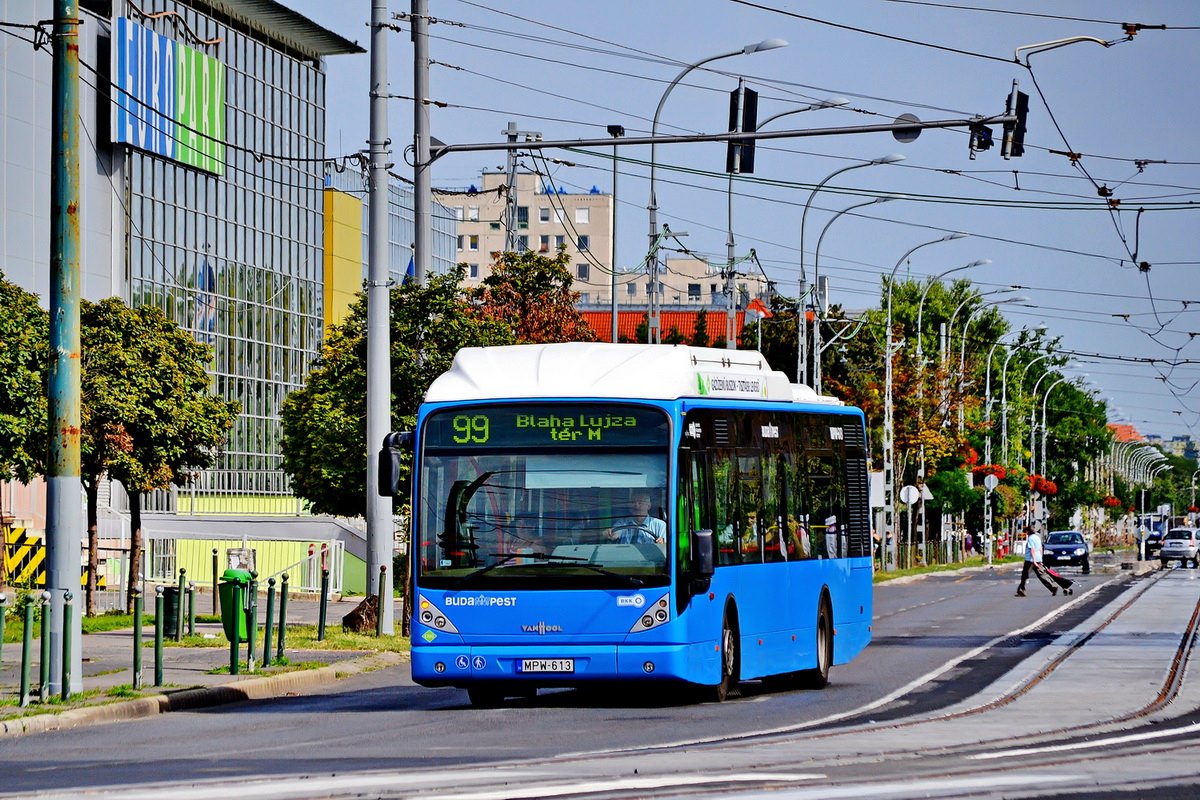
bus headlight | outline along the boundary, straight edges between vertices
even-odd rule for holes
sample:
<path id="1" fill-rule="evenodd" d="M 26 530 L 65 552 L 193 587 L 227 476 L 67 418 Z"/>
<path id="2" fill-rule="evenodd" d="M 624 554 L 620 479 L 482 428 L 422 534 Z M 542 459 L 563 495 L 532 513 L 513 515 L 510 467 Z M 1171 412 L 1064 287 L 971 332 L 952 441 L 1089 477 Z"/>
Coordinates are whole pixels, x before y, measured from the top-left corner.
<path id="1" fill-rule="evenodd" d="M 642 613 L 630 630 L 630 634 L 651 629 L 667 623 L 671 619 L 669 600 L 669 593 L 662 596 L 650 605 L 646 611 Z"/>
<path id="2" fill-rule="evenodd" d="M 417 616 L 419 623 L 442 632 L 457 633 L 457 629 L 453 623 L 439 608 L 422 596 L 418 596 L 417 603 Z"/>

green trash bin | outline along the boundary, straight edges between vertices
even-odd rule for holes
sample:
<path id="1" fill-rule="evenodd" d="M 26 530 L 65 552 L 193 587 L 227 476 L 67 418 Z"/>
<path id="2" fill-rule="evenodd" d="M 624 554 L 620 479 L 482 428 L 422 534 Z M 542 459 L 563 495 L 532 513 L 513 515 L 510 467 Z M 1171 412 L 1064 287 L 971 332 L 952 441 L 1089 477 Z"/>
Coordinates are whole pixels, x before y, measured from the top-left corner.
<path id="1" fill-rule="evenodd" d="M 247 641 L 247 610 L 249 599 L 249 585 L 252 577 L 249 571 L 232 569 L 228 569 L 222 574 L 221 581 L 218 585 L 222 623 L 226 637 L 232 641 L 235 624 L 239 641 L 243 642 Z M 241 586 L 241 601 L 235 609 L 234 598 L 234 586 Z"/>
<path id="2" fill-rule="evenodd" d="M 162 621 L 162 629 L 165 635 L 173 638 L 176 634 L 176 629 L 177 615 L 180 599 L 179 594 L 179 590 L 177 586 L 166 586 L 163 590 L 163 596 L 164 618 Z"/>

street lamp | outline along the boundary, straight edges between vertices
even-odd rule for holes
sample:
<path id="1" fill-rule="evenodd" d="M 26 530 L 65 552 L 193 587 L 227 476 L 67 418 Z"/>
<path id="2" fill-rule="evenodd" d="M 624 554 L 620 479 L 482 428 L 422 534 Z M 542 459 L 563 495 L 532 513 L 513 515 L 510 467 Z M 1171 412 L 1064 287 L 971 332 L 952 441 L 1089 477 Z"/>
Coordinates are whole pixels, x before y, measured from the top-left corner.
<path id="1" fill-rule="evenodd" d="M 1047 440 L 1048 436 L 1047 417 L 1047 401 L 1052 391 L 1059 385 L 1073 379 L 1069 376 L 1063 376 L 1048 387 L 1043 397 L 1042 407 L 1041 424 L 1042 438 L 1040 459 L 1039 463 L 1044 474 L 1047 470 L 1046 466 L 1047 458 Z M 1085 374 L 1077 377 L 1081 381 L 1085 380 L 1088 376 Z"/>
<path id="2" fill-rule="evenodd" d="M 1036 474 L 1036 445 L 1035 441 L 1037 413 L 1037 403 L 1036 396 L 1042 380 L 1051 375 L 1057 375 L 1058 373 L 1047 370 L 1037 377 L 1031 393 L 1030 428 L 1030 449 L 1029 474 Z M 1064 369 L 1074 365 L 1069 362 L 1063 365 Z"/>
<path id="3" fill-rule="evenodd" d="M 989 259 L 980 259 L 973 262 L 946 270 L 932 277 L 922 292 L 918 308 L 918 312 L 916 332 L 917 340 L 917 364 L 919 372 L 924 370 L 923 355 L 923 338 L 922 333 L 923 305 L 930 289 L 944 277 L 952 273 L 992 263 Z M 923 382 L 918 382 L 918 390 L 922 390 Z"/>
<path id="4" fill-rule="evenodd" d="M 797 383 L 806 383 L 807 371 L 805 298 L 807 294 L 805 269 L 804 268 L 804 248 L 806 217 L 815 196 L 830 180 L 839 175 L 852 170 L 876 165 L 896 163 L 906 159 L 902 154 L 890 154 L 872 160 L 843 167 L 829 174 L 812 189 L 803 209 L 800 228 L 799 276 L 798 295 L 799 310 L 798 321 L 797 376 Z"/>
<path id="5" fill-rule="evenodd" d="M 893 376 L 893 337 L 892 314 L 893 287 L 897 270 L 914 252 L 924 247 L 951 240 L 965 238 L 966 234 L 955 232 L 936 239 L 924 242 L 912 247 L 899 258 L 890 273 L 887 282 L 885 341 L 885 408 L 883 432 L 884 480 L 884 516 L 885 534 L 890 531 L 894 533 L 894 501 L 895 495 L 894 462 L 895 455 L 894 439 Z M 893 534 L 893 543 L 889 551 L 888 558 L 895 564 L 898 536 Z"/>
<path id="6" fill-rule="evenodd" d="M 649 215 L 649 252 L 647 258 L 650 274 L 649 284 L 650 290 L 650 310 L 648 316 L 649 337 L 652 343 L 659 343 L 660 339 L 657 306 L 657 276 L 658 268 L 657 243 L 658 238 L 657 221 L 657 203 L 655 187 L 656 167 L 656 145 L 651 141 L 650 159 L 648 211 Z M 652 121 L 651 138 L 657 136 L 657 127 L 662 109 L 671 92 L 688 73 L 708 63 L 721 59 L 775 49 L 787 46 L 787 42 L 783 39 L 771 38 L 731 51 L 708 57 L 688 65 L 670 82 L 660 98 Z"/>
<path id="7" fill-rule="evenodd" d="M 821 342 L 820 327 L 824 298 L 821 291 L 819 275 L 819 255 L 822 243 L 826 233 L 832 224 L 840 217 L 848 212 L 865 206 L 887 202 L 894 200 L 895 196 L 885 195 L 852 205 L 835 213 L 825 224 L 819 236 L 814 252 L 814 283 L 816 295 L 816 305 L 817 311 L 813 336 L 813 390 L 821 394 Z"/>
<path id="8" fill-rule="evenodd" d="M 1015 353 L 1015 349 L 1006 359 L 1002 373 L 1002 397 L 1001 401 L 1002 409 L 1002 456 L 1004 463 L 1008 465 L 1008 428 L 1007 423 L 1008 415 L 1006 371 L 1009 359 Z M 1037 356 L 1024 365 L 1018 387 L 1022 387 L 1025 375 L 1030 367 L 1034 364 L 1053 355 L 1053 350 L 1048 350 L 1044 354 Z"/>
<path id="9" fill-rule="evenodd" d="M 959 398 L 960 396 L 958 431 L 962 432 L 965 426 L 964 409 L 961 400 L 965 387 L 965 346 L 967 339 L 966 332 L 971 322 L 987 308 L 1007 304 L 1025 304 L 1031 299 L 1023 295 L 1015 298 L 1009 298 L 983 304 L 972 311 L 964 322 L 960 338 L 960 357 L 958 387 Z M 985 393 L 985 413 L 987 413 L 990 402 L 990 382 Z M 987 373 L 990 378 L 991 352 L 990 350 L 987 366 Z M 990 463 L 990 447 L 989 449 L 986 463 Z M 1001 340 L 997 338 L 997 342 L 993 344 L 992 351 Z"/>

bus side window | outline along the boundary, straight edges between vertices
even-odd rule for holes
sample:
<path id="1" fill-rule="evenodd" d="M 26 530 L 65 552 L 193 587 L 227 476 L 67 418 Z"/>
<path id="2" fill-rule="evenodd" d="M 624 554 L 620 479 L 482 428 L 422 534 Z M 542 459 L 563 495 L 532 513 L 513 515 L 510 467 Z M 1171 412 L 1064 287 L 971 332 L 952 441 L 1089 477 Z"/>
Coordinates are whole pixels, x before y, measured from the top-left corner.
<path id="1" fill-rule="evenodd" d="M 714 497 L 714 534 L 717 538 L 717 565 L 724 565 L 740 563 L 740 555 L 738 550 L 736 529 L 737 473 L 735 460 L 731 451 L 710 451 L 710 462 L 712 470 Z"/>
<path id="2" fill-rule="evenodd" d="M 783 457 L 775 453 L 765 453 L 762 461 L 764 494 L 762 503 L 763 551 L 763 560 L 769 562 L 784 561 L 790 557 L 787 553 L 788 539 L 786 524 L 784 499 L 786 495 L 784 481 Z"/>
<path id="3" fill-rule="evenodd" d="M 813 548 L 806 520 L 806 509 L 805 504 L 807 497 L 802 451 L 793 448 L 788 454 L 784 465 L 787 487 L 787 527 L 789 536 L 788 559 L 812 559 Z"/>
<path id="4" fill-rule="evenodd" d="M 763 518 L 762 464 L 758 453 L 751 455 L 743 454 L 738 457 L 739 471 L 739 514 L 737 518 L 740 547 L 743 563 L 759 563 L 763 560 L 762 547 L 762 530 L 766 522 Z"/>

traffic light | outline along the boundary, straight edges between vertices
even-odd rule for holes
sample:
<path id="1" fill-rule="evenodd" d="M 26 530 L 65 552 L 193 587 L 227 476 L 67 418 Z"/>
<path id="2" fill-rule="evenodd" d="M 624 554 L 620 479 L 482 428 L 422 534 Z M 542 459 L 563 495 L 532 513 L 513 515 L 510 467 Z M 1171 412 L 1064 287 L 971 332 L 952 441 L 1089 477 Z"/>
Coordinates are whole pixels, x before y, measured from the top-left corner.
<path id="1" fill-rule="evenodd" d="M 730 93 L 729 131 L 755 132 L 757 123 L 757 103 L 758 93 L 754 90 L 740 86 Z M 727 143 L 726 173 L 752 174 L 754 165 L 755 140 L 749 140 L 732 140 Z M 740 157 L 737 157 L 737 152 L 740 147 Z M 739 128 L 739 110 L 741 123 Z"/>
<path id="2" fill-rule="evenodd" d="M 973 152 L 989 150 L 993 145 L 993 133 L 992 129 L 981 124 L 971 125 L 970 132 L 970 150 Z"/>
<path id="3" fill-rule="evenodd" d="M 1019 91 L 1014 80 L 1012 91 L 1006 103 L 1006 116 L 1016 116 L 1015 122 L 1005 122 L 1001 155 L 1005 160 L 1022 156 L 1024 151 L 1023 143 L 1026 131 L 1026 122 L 1029 106 L 1029 98 L 1027 94 Z"/>

